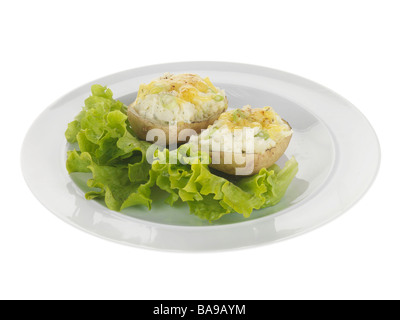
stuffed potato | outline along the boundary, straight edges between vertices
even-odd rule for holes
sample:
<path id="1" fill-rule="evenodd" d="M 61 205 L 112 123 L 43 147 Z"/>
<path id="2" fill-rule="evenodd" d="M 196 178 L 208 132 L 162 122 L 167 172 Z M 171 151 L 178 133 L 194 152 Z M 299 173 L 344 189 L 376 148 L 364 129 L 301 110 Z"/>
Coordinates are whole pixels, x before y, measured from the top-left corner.
<path id="1" fill-rule="evenodd" d="M 217 120 L 220 114 L 224 112 L 227 108 L 227 99 L 224 91 L 214 86 L 208 78 L 202 78 L 198 75 L 192 74 L 182 74 L 174 75 L 168 73 L 148 84 L 142 84 L 139 89 L 136 100 L 128 107 L 128 118 L 133 130 L 140 139 L 147 140 L 153 140 L 147 137 L 148 132 L 153 129 L 159 129 L 164 132 L 167 145 L 171 142 L 187 142 L 190 136 L 185 136 L 180 140 L 180 133 L 185 129 L 191 129 L 195 133 L 199 133 Z"/>
<path id="2" fill-rule="evenodd" d="M 236 175 L 251 175 L 257 173 L 263 168 L 267 168 L 274 164 L 284 153 L 288 146 L 292 136 L 293 131 L 289 124 L 278 115 L 271 107 L 267 107 L 260 109 L 253 109 L 249 106 L 246 106 L 241 109 L 231 110 L 220 115 L 219 119 L 199 136 L 194 136 L 189 140 L 196 150 L 198 149 L 209 152 L 211 157 L 211 162 L 210 167 L 229 174 Z"/>

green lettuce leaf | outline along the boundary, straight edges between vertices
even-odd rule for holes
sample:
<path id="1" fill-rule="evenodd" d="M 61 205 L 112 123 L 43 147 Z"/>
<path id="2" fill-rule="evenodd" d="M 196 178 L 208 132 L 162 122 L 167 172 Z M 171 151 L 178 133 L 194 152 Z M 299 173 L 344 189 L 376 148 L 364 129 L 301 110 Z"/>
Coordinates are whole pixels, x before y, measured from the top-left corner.
<path id="1" fill-rule="evenodd" d="M 142 205 L 147 206 L 150 210 L 152 201 L 150 198 L 151 192 L 151 188 L 154 184 L 154 179 L 146 179 L 146 184 L 141 184 L 136 181 L 131 181 L 129 173 L 130 169 L 129 165 L 107 166 L 101 166 L 95 163 L 89 153 L 86 152 L 79 154 L 76 150 L 69 153 L 67 161 L 67 167 L 70 173 L 75 172 L 92 172 L 93 178 L 88 181 L 87 185 L 95 190 L 86 193 L 86 198 L 90 200 L 98 198 L 104 198 L 107 207 L 113 210 L 118 211 L 133 205 Z"/>
<path id="2" fill-rule="evenodd" d="M 155 178 L 150 177 L 151 164 L 147 163 L 146 154 L 149 144 L 134 137 L 128 130 L 126 107 L 120 102 L 113 99 L 111 90 L 95 84 L 92 88 L 92 96 L 87 99 L 82 111 L 74 121 L 69 124 L 65 135 L 68 142 L 73 143 L 77 142 L 79 146 L 79 151 L 75 150 L 69 152 L 66 165 L 69 173 L 76 172 L 92 173 L 93 178 L 88 180 L 88 186 L 94 189 L 86 194 L 86 199 L 104 198 L 106 204 L 110 209 L 118 211 L 130 206 L 141 205 L 151 208 L 151 188 L 155 183 Z"/>
<path id="3" fill-rule="evenodd" d="M 113 99 L 111 90 L 95 84 L 92 88 L 92 96 L 85 100 L 85 105 L 82 111 L 73 122 L 69 124 L 65 135 L 68 142 L 73 143 L 78 142 L 79 148 L 81 152 L 88 152 L 92 157 L 94 161 L 102 165 L 116 163 L 122 158 L 129 158 L 136 145 L 132 144 L 133 135 L 127 131 L 127 123 L 126 106 L 121 102 Z M 135 143 L 140 144 L 141 147 L 147 147 L 144 142 L 140 142 L 135 138 Z"/>
<path id="4" fill-rule="evenodd" d="M 234 183 L 223 177 L 216 175 L 209 170 L 208 165 L 203 163 L 205 155 L 201 154 L 194 158 L 185 157 L 189 146 L 185 145 L 176 150 L 171 152 L 167 149 L 157 154 L 151 170 L 157 176 L 156 185 L 170 194 L 167 203 L 172 205 L 179 200 L 187 202 L 192 214 L 211 221 L 219 219 L 224 215 L 233 212 L 237 212 L 248 218 L 254 209 L 259 209 L 277 204 L 282 198 L 298 170 L 298 164 L 294 158 L 288 161 L 282 170 L 276 165 L 268 169 L 263 169 L 257 174 L 250 177 L 241 178 Z M 179 164 L 169 163 L 176 159 Z"/>

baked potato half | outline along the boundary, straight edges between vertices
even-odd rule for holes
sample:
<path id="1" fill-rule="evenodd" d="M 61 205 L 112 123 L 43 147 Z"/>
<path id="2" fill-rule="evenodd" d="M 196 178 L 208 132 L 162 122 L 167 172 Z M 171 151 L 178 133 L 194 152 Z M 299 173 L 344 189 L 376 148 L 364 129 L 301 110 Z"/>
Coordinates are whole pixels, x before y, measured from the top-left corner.
<path id="1" fill-rule="evenodd" d="M 181 74 L 177 75 L 169 74 L 164 74 L 163 76 L 149 83 L 141 85 L 136 99 L 128 108 L 128 119 L 135 134 L 141 139 L 162 144 L 179 143 L 187 142 L 192 134 L 198 134 L 216 121 L 221 114 L 226 111 L 228 104 L 227 98 L 224 91 L 214 86 L 208 78 L 202 78 L 198 75 L 192 74 Z M 159 129 L 165 136 L 165 141 L 156 140 L 154 136 L 148 134 L 151 129 Z M 184 132 L 185 129 L 192 130 Z"/>
<path id="2" fill-rule="evenodd" d="M 285 152 L 291 140 L 293 131 L 289 124 L 284 120 L 270 107 L 258 109 L 246 106 L 241 109 L 234 110 L 223 113 L 216 122 L 200 135 L 190 139 L 190 143 L 194 145 L 195 150 L 199 149 L 209 152 L 211 160 L 209 166 L 219 171 L 232 175 L 252 175 L 257 173 L 263 168 L 267 168 L 273 165 Z"/>

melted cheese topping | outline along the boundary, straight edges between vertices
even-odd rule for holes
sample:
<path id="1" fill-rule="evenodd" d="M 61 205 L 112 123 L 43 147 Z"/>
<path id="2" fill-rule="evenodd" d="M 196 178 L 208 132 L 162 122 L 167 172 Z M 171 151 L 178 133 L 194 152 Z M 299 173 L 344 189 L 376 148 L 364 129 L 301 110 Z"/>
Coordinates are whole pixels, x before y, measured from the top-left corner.
<path id="1" fill-rule="evenodd" d="M 290 132 L 291 135 L 291 129 L 271 107 L 257 108 L 252 108 L 248 105 L 240 109 L 233 110 L 223 113 L 218 120 L 220 128 L 225 125 L 232 131 L 236 129 L 249 128 L 258 128 L 262 131 L 272 139 L 277 142 L 282 138 L 287 137 Z"/>
<path id="2" fill-rule="evenodd" d="M 225 109 L 226 105 L 226 96 L 224 91 L 214 86 L 211 82 L 209 78 L 202 78 L 198 75 L 192 74 L 181 74 L 175 75 L 167 73 L 161 77 L 147 84 L 140 85 L 137 98 L 132 105 L 139 115 L 148 119 L 163 121 L 172 123 L 177 122 L 187 122 L 187 123 L 204 120 Z"/>

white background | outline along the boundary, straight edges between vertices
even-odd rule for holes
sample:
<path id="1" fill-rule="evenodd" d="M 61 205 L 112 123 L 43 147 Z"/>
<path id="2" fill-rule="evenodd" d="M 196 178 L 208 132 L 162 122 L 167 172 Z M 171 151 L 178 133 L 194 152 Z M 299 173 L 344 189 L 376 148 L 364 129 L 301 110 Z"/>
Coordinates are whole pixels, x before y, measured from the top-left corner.
<path id="1" fill-rule="evenodd" d="M 73 299 L 346 299 L 400 298 L 400 215 L 398 126 L 400 93 L 400 12 L 399 1 L 208 1 L 41 1 L 7 1 L 0 4 L 1 57 L 0 61 L 1 101 L 1 145 L 0 298 Z M 123 246 L 93 237 L 66 224 L 44 209 L 29 191 L 23 180 L 20 168 L 20 148 L 27 129 L 41 111 L 62 95 L 83 84 L 108 74 L 144 65 L 191 60 L 209 60 L 252 63 L 288 71 L 321 83 L 349 99 L 367 116 L 379 136 L 382 149 L 382 163 L 378 178 L 366 196 L 343 216 L 326 226 L 303 236 L 270 246 L 219 253 L 184 254 L 150 251 Z"/>

